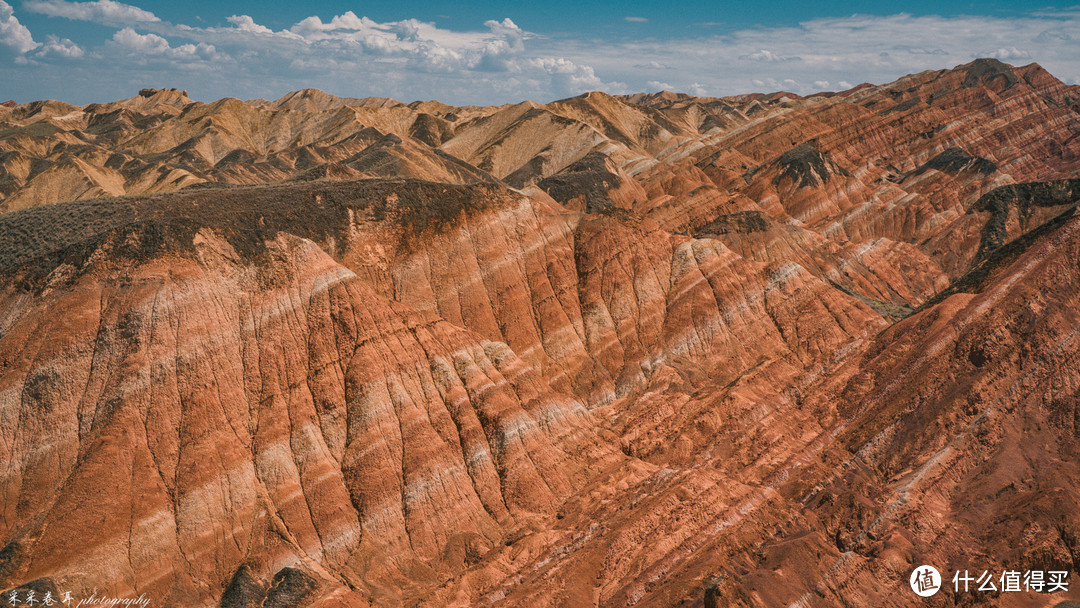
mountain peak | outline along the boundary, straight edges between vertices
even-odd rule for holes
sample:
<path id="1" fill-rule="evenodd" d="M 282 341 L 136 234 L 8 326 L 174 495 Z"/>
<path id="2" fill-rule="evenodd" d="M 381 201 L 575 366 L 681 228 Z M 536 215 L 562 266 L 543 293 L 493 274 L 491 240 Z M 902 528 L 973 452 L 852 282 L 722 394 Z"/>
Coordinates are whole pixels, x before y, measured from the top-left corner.
<path id="1" fill-rule="evenodd" d="M 994 84 L 1002 89 L 1006 89 L 1019 82 L 1019 78 L 1014 67 L 994 58 L 980 58 L 959 68 L 966 74 L 963 84 L 964 88 Z"/>
<path id="2" fill-rule="evenodd" d="M 158 106 L 169 106 L 177 108 L 182 108 L 192 102 L 187 91 L 174 88 L 143 88 L 133 97 L 116 102 L 130 108 L 145 110 Z"/>
<path id="3" fill-rule="evenodd" d="M 164 89 L 144 88 L 139 91 L 138 96 L 146 98 L 158 98 L 187 97 L 188 93 L 186 90 L 181 91 L 175 88 Z"/>

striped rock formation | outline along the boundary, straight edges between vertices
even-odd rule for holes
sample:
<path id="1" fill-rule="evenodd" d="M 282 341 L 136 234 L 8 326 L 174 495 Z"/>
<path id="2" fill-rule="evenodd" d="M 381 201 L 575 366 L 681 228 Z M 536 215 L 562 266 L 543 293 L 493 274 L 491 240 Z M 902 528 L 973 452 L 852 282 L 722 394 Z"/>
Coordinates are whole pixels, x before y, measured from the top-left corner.
<path id="1" fill-rule="evenodd" d="M 145 90 L 129 100 L 78 107 L 55 101 L 0 105 L 0 589 L 148 598 L 156 606 L 927 606 L 906 588 L 910 571 L 925 562 L 946 570 L 1080 569 L 1078 387 L 1080 93 L 1039 68 L 979 60 L 964 66 L 807 98 L 782 93 L 715 99 L 665 93 L 619 96 L 594 93 L 552 103 L 458 108 L 439 103 L 340 98 L 309 89 L 275 100 L 193 102 L 180 90 Z M 1058 594 L 938 595 L 929 605 L 972 602 L 1021 607 L 1080 598 L 1080 578 L 1076 590 Z"/>

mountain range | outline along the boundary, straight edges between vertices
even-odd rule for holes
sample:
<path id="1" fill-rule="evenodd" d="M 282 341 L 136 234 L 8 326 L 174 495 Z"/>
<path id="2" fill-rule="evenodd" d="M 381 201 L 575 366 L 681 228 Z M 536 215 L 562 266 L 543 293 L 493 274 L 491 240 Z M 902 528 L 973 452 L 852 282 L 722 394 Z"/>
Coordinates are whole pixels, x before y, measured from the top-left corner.
<path id="1" fill-rule="evenodd" d="M 1053 594 L 952 591 L 953 571 L 1080 570 L 1080 145 L 1080 86 L 1065 84 L 1041 68 L 984 60 L 809 98 L 782 92 L 709 99 L 668 92 L 616 96 L 595 92 L 550 103 L 455 107 L 432 101 L 339 98 L 310 88 L 273 100 L 193 102 L 183 90 L 147 89 L 120 101 L 78 107 L 55 100 L 0 106 L 0 589 L 149 598 L 152 606 L 292 607 L 371 606 L 792 606 L 1067 606 L 1080 599 L 1080 587 Z M 910 592 L 909 575 L 923 563 L 938 567 L 948 588 L 926 600 Z"/>

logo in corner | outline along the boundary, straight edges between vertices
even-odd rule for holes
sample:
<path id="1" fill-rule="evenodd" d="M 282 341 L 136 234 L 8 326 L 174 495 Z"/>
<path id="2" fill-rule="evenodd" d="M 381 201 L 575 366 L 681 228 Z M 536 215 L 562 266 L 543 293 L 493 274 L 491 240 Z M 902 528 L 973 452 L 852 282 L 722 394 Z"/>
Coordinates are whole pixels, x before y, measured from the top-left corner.
<path id="1" fill-rule="evenodd" d="M 936 594 L 940 589 L 942 580 L 939 572 L 933 566 L 923 565 L 915 569 L 911 574 L 909 583 L 912 590 L 915 594 L 921 597 L 930 597 Z"/>

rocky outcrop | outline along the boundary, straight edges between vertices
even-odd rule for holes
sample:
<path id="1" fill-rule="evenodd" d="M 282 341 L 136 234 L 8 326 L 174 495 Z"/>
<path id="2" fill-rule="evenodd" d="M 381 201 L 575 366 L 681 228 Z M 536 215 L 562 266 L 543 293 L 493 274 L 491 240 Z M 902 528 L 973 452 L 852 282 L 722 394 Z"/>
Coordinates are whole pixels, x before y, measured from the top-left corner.
<path id="1" fill-rule="evenodd" d="M 592 152 L 580 160 L 570 165 L 553 175 L 540 180 L 536 185 L 549 195 L 569 209 L 586 213 L 606 212 L 618 208 L 626 210 L 633 209 L 636 203 L 647 200 L 648 195 L 636 181 L 620 169 L 608 158 L 597 152 Z"/>

